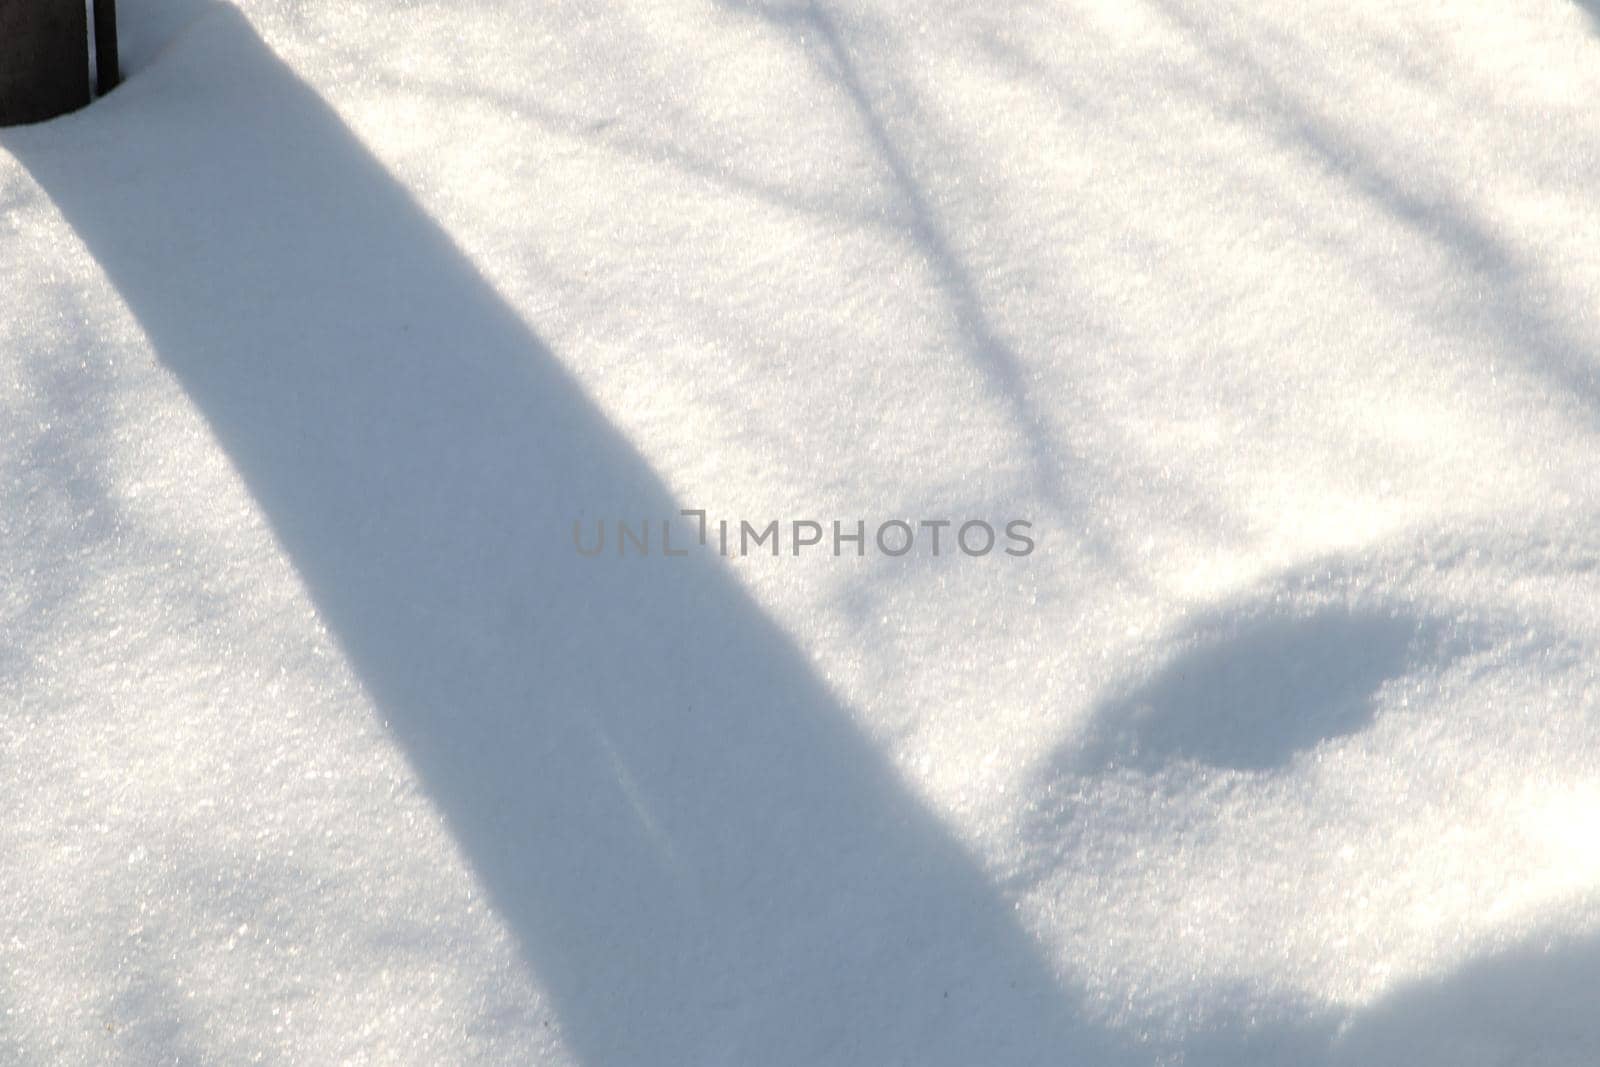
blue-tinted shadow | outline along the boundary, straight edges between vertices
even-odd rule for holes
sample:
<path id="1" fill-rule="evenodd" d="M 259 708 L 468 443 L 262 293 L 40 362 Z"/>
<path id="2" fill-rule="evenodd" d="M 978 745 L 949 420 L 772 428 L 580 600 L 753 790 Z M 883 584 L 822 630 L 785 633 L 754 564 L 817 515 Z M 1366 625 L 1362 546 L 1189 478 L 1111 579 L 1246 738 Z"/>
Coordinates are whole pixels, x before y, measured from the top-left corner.
<path id="1" fill-rule="evenodd" d="M 582 560 L 570 546 L 574 519 L 673 516 L 682 505 L 532 332 L 332 112 L 271 53 L 240 14 L 223 7 L 203 16 L 152 65 L 80 117 L 3 138 L 76 228 L 234 463 L 338 640 L 555 1004 L 568 1045 L 588 1064 L 1095 1064 L 1124 1062 L 1118 1043 L 1088 1022 L 1010 906 L 938 820 L 910 795 L 793 645 L 713 557 Z M 637 373 L 648 381 L 654 353 L 639 351 Z"/>
<path id="2" fill-rule="evenodd" d="M 1086 741 L 1073 745 L 1072 760 L 1085 769 L 1118 766 L 1150 771 L 1177 760 L 1215 766 L 1261 772 L 1286 766 L 1295 755 L 1326 741 L 1358 732 L 1373 722 L 1373 697 L 1385 683 L 1408 672 L 1419 650 L 1437 647 L 1436 625 L 1406 615 L 1370 614 L 1338 608 L 1303 616 L 1270 615 L 1201 630 L 1190 638 L 1186 649 L 1145 682 L 1106 702 L 1095 712 Z"/>

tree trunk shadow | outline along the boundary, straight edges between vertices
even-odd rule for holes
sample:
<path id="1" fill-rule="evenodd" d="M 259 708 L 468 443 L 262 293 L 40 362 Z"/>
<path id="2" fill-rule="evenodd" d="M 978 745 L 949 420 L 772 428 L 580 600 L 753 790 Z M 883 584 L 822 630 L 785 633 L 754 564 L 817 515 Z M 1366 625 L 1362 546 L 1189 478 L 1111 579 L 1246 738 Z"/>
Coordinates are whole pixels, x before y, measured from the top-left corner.
<path id="1" fill-rule="evenodd" d="M 225 448 L 508 926 L 555 1001 L 571 1049 L 588 1064 L 787 1063 L 1118 1063 L 1128 1049 L 1088 1022 L 998 891 L 933 816 L 908 794 L 790 642 L 713 558 L 582 559 L 571 548 L 572 521 L 673 516 L 681 505 L 533 334 L 322 101 L 277 60 L 240 15 L 227 7 L 204 15 L 185 42 L 84 117 L 3 138 L 76 228 Z"/>

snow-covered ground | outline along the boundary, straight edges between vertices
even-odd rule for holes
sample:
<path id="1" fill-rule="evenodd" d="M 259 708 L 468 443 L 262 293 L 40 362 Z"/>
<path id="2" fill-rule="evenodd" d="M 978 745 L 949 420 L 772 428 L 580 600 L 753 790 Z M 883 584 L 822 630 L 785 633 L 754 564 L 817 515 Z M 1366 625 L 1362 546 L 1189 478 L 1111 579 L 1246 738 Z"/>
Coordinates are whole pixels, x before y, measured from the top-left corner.
<path id="1" fill-rule="evenodd" d="M 1600 1060 L 1600 5 L 1547 0 L 1269 4 L 1199 0 L 825 0 L 241 0 L 121 0 L 127 84 L 82 114 L 0 134 L 0 1061 L 33 1064 L 1130 1065 L 1583 1065 Z M 951 540 L 967 520 L 1031 522 L 1033 553 L 966 555 Z M 781 553 L 718 554 L 719 521 L 780 522 Z M 651 555 L 616 555 L 616 521 L 653 523 Z M 918 537 L 903 557 L 871 543 L 896 518 Z M 613 536 L 597 558 L 575 550 L 574 525 Z M 795 522 L 817 521 L 824 545 L 792 554 Z M 831 552 L 832 521 L 869 542 Z"/>

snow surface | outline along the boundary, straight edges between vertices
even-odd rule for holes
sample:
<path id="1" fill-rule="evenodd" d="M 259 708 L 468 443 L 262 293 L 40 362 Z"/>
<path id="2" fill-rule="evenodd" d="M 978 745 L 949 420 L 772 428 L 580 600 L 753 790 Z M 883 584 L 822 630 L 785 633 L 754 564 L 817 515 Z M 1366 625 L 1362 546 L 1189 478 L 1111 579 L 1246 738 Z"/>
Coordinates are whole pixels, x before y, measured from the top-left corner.
<path id="1" fill-rule="evenodd" d="M 83 113 L 0 136 L 0 1062 L 705 1065 L 1591 1065 L 1600 1060 L 1600 109 L 1600 6 L 1549 0 L 1251 5 L 1214 0 L 857 4 L 747 0 L 380 2 L 121 0 L 127 84 Z M 671 517 L 684 507 L 735 520 L 1031 519 L 1035 554 L 583 558 L 571 546 L 574 519 Z"/>

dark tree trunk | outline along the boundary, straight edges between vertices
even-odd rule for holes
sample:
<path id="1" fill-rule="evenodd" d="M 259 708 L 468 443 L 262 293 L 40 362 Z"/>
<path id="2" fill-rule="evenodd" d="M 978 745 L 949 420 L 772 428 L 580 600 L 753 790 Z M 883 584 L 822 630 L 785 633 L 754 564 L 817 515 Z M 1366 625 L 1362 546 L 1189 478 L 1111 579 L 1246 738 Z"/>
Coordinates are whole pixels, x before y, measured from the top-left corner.
<path id="1" fill-rule="evenodd" d="M 0 126 L 40 121 L 86 105 L 90 98 L 90 86 L 87 18 L 84 0 L 0 0 Z"/>
<path id="2" fill-rule="evenodd" d="M 115 88 L 120 80 L 115 0 L 94 0 L 94 34 L 96 45 L 96 70 L 95 95 L 103 95 Z"/>

